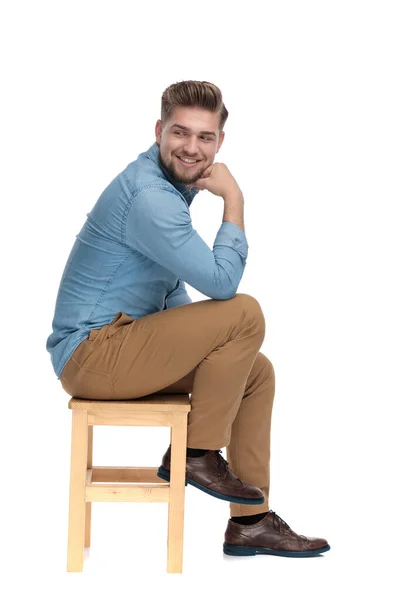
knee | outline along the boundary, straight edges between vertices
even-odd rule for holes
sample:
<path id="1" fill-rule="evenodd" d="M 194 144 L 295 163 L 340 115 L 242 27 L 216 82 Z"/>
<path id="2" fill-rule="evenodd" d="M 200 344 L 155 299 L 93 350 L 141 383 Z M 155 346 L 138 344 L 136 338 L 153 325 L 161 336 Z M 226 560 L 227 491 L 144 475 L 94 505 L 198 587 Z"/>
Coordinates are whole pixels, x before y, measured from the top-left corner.
<path id="1" fill-rule="evenodd" d="M 259 352 L 257 357 L 260 362 L 264 371 L 265 371 L 267 378 L 272 380 L 275 381 L 275 373 L 273 365 L 269 358 L 266 356 L 261 352 Z"/>
<path id="2" fill-rule="evenodd" d="M 232 299 L 239 303 L 246 315 L 256 322 L 259 328 L 262 332 L 264 337 L 265 333 L 265 319 L 263 311 L 257 299 L 252 296 L 248 294 L 243 293 L 239 293 Z"/>
<path id="3" fill-rule="evenodd" d="M 233 299 L 237 302 L 241 304 L 246 310 L 255 314 L 259 313 L 263 314 L 261 306 L 255 297 L 248 294 L 242 293 L 238 293 Z"/>
<path id="4" fill-rule="evenodd" d="M 275 389 L 275 373 L 274 368 L 270 360 L 263 353 L 259 351 L 256 358 L 252 368 L 252 377 L 257 378 L 261 381 L 266 383 L 270 389 Z"/>

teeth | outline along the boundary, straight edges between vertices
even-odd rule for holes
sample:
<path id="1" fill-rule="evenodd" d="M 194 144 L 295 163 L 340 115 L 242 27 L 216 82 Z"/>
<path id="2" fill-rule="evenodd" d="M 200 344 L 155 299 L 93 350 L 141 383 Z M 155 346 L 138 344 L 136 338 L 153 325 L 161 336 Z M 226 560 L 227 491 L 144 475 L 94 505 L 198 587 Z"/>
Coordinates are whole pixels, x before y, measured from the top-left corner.
<path id="1" fill-rule="evenodd" d="M 197 162 L 196 160 L 188 159 L 187 159 L 180 157 L 181 160 L 188 163 L 193 163 Z"/>

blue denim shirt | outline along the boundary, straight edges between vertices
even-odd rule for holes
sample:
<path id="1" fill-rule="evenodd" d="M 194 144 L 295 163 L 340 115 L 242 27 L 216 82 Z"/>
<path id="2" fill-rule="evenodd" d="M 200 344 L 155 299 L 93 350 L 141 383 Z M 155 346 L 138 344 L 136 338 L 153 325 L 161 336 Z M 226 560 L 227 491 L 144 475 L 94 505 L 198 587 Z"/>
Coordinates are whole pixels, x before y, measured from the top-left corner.
<path id="1" fill-rule="evenodd" d="M 173 180 L 159 161 L 159 145 L 155 142 L 147 151 L 140 154 L 105 189 L 91 210 L 72 247 L 62 275 L 56 300 L 51 335 L 47 338 L 46 349 L 50 354 L 53 367 L 58 379 L 65 365 L 79 344 L 88 337 L 91 329 L 98 329 L 113 320 L 116 314 L 121 311 L 136 319 L 163 310 L 192 302 L 185 289 L 185 282 L 213 300 L 226 300 L 235 295 L 245 267 L 248 251 L 248 245 L 244 231 L 235 223 L 223 222 L 218 230 L 212 251 L 192 226 L 189 208 L 194 197 L 199 191 Z"/>

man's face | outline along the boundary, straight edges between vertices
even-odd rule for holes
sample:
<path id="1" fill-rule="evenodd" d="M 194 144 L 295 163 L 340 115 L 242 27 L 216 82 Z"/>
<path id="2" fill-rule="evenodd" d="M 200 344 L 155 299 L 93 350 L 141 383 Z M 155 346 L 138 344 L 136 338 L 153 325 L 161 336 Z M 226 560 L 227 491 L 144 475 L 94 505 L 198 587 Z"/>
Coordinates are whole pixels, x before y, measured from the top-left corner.
<path id="1" fill-rule="evenodd" d="M 190 184 L 196 181 L 201 175 L 203 171 L 213 163 L 216 154 L 219 150 L 224 138 L 224 131 L 219 135 L 218 127 L 219 119 L 218 114 L 202 108 L 194 107 L 176 107 L 167 123 L 162 128 L 162 123 L 159 119 L 156 124 L 156 141 L 160 149 L 160 162 L 174 180 L 180 183 Z M 196 159 L 197 163 L 184 163 L 180 158 Z"/>

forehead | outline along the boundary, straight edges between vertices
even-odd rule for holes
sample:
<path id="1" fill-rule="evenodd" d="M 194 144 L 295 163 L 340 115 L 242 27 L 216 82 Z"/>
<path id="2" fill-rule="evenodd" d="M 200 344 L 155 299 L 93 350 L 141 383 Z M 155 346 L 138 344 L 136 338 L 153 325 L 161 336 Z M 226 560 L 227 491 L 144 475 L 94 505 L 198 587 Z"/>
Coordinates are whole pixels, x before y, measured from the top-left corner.
<path id="1" fill-rule="evenodd" d="M 219 114 L 199 107 L 175 107 L 171 115 L 169 123 L 169 127 L 177 126 L 175 124 L 183 125 L 195 133 L 206 132 L 204 131 L 218 133 Z"/>

